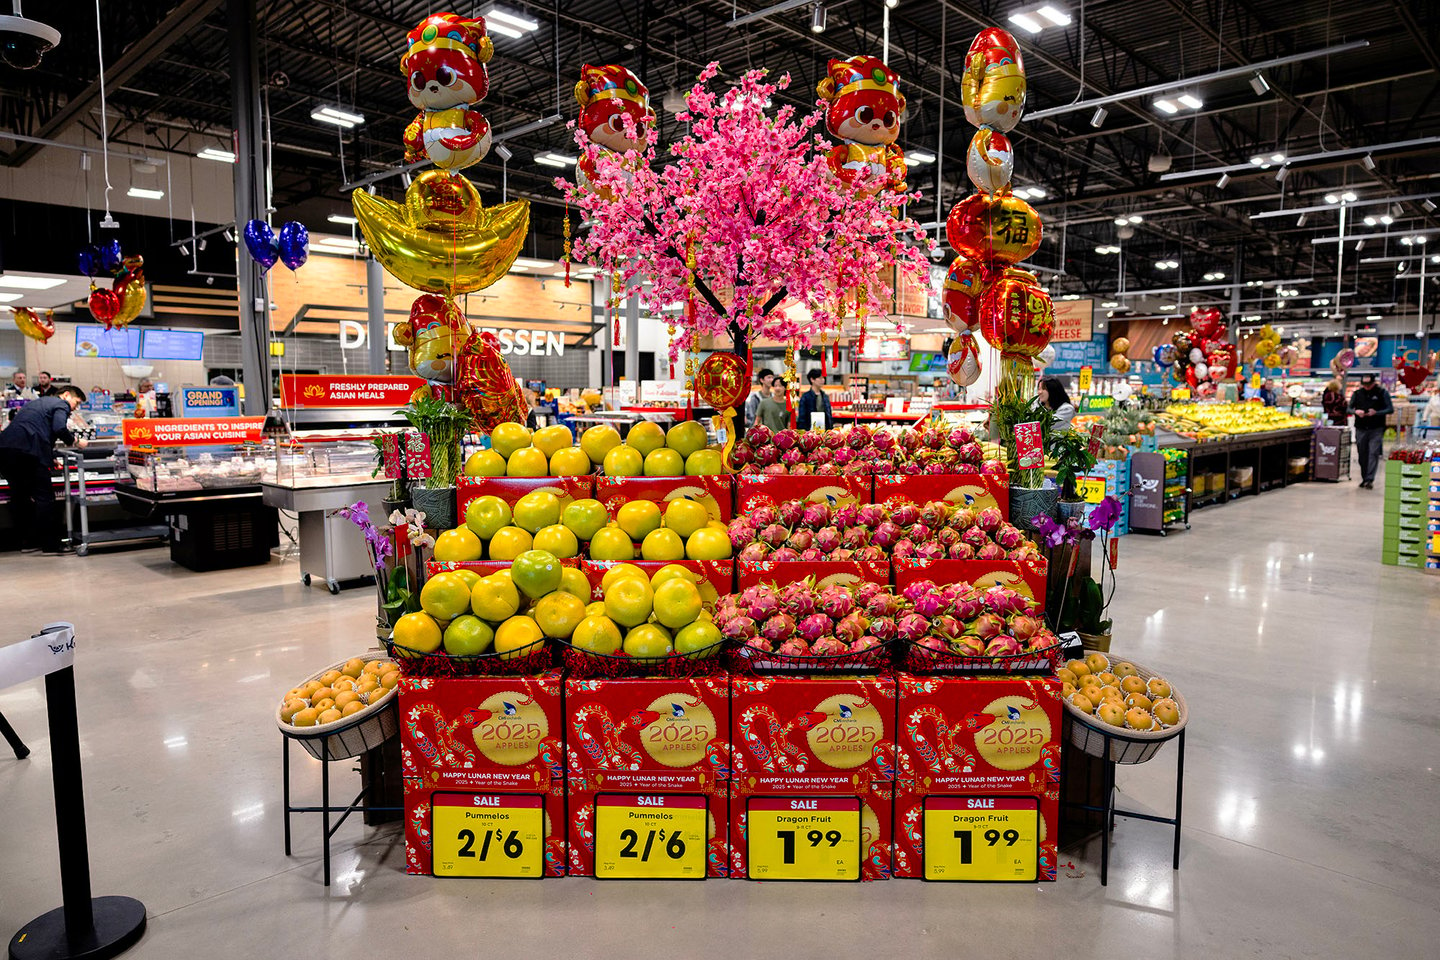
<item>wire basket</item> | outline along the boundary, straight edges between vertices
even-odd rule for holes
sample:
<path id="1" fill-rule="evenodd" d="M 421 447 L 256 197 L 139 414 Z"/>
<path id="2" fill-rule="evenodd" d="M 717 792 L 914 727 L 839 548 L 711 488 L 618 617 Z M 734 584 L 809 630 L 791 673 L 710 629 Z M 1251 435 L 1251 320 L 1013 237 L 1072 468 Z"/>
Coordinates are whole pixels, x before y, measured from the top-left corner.
<path id="1" fill-rule="evenodd" d="M 720 654 L 726 644 L 724 640 L 688 654 L 672 654 L 660 657 L 636 657 L 621 653 L 611 655 L 601 654 L 579 648 L 567 641 L 557 641 L 562 661 L 570 676 L 577 678 L 640 676 L 652 677 L 685 678 L 724 672 L 726 664 Z"/>
<path id="2" fill-rule="evenodd" d="M 280 707 L 276 707 L 276 722 L 283 735 L 297 741 L 314 758 L 328 760 L 341 760 L 356 757 L 379 747 L 398 734 L 398 688 L 392 688 L 364 709 L 340 720 L 318 726 L 295 726 L 280 719 Z M 296 686 L 318 679 L 325 673 L 343 668 L 347 661 L 342 661 L 314 673 Z M 369 662 L 389 659 L 377 654 L 367 654 L 359 658 Z"/>
<path id="3" fill-rule="evenodd" d="M 784 655 L 745 645 L 732 649 L 730 656 L 731 665 L 736 671 L 759 674 L 790 673 L 870 673 L 887 669 L 892 665 L 893 653 L 891 643 L 882 643 L 862 651 L 831 655 Z"/>
<path id="4" fill-rule="evenodd" d="M 434 678 L 448 678 L 532 674 L 548 668 L 553 664 L 552 648 L 547 638 L 542 638 L 527 645 L 504 653 L 494 651 L 473 655 L 451 655 L 442 651 L 422 652 L 389 640 L 383 641 L 386 649 L 398 664 L 401 675 L 405 677 Z"/>
<path id="5" fill-rule="evenodd" d="M 1169 726 L 1160 726 L 1147 732 L 1106 724 L 1097 717 L 1085 713 L 1066 700 L 1065 715 L 1066 741 L 1084 753 L 1113 762 L 1129 764 L 1143 763 L 1152 758 L 1166 742 L 1178 736 L 1188 722 L 1188 706 L 1183 696 L 1172 687 L 1171 697 L 1176 703 L 1180 714 L 1178 722 Z M 1147 680 L 1160 675 L 1131 660 L 1139 676 Z"/>
<path id="6" fill-rule="evenodd" d="M 1005 675 L 1010 676 L 1039 675 L 1050 676 L 1061 665 L 1063 644 L 1058 640 L 1049 646 L 1015 655 L 993 656 L 974 656 L 955 653 L 946 644 L 944 649 L 928 646 L 923 640 L 910 643 L 905 649 L 902 658 L 902 666 L 906 671 L 917 674 Z"/>

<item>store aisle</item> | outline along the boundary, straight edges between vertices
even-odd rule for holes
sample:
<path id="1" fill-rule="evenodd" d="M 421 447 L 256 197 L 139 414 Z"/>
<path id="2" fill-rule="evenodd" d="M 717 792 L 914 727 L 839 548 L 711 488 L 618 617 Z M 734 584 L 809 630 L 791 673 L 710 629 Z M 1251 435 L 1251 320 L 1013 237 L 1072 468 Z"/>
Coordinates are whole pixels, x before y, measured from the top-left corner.
<path id="1" fill-rule="evenodd" d="M 1121 820 L 1108 889 L 1098 886 L 1098 846 L 1063 855 L 1058 883 L 1033 886 L 949 886 L 906 881 L 850 886 L 712 881 L 707 884 L 437 881 L 405 876 L 397 826 L 373 831 L 348 822 L 339 835 L 335 886 L 321 887 L 317 820 L 297 820 L 297 858 L 281 855 L 280 741 L 271 719 L 276 695 L 311 670 L 367 645 L 374 595 L 357 589 L 336 597 L 300 586 L 294 564 L 198 575 L 173 567 L 161 550 L 65 558 L 0 558 L 0 603 L 9 630 L 24 634 L 51 618 L 74 620 L 95 892 L 135 895 L 149 905 L 151 929 L 133 956 L 395 953 L 411 944 L 427 957 L 848 957 L 900 953 L 927 958 L 994 950 L 1007 957 L 1098 956 L 1351 956 L 1380 949 L 1397 958 L 1430 955 L 1440 932 L 1439 832 L 1433 821 L 1440 736 L 1428 683 L 1438 667 L 1433 625 L 1440 621 L 1440 579 L 1378 563 L 1382 489 L 1308 484 L 1197 513 L 1191 532 L 1122 540 L 1115 648 L 1169 674 L 1191 706 L 1182 869 L 1171 872 L 1167 828 Z M 0 808 L 8 813 L 0 874 L 0 932 L 9 933 L 59 901 L 42 687 L 34 683 L 0 693 L 1 710 L 36 750 L 27 762 L 0 755 Z M 1150 764 L 1121 772 L 1125 802 L 1168 812 L 1174 757 L 1169 748 Z M 317 762 L 295 760 L 295 783 L 303 789 Z"/>

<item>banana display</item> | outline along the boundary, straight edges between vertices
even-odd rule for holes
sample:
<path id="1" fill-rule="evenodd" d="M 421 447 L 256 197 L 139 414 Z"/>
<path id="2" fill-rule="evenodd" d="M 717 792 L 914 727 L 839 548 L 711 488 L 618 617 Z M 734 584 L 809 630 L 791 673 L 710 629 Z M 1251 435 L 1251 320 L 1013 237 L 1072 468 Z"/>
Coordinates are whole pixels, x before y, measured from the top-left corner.
<path id="1" fill-rule="evenodd" d="M 1156 421 L 1171 431 L 1197 440 L 1210 439 L 1233 435 L 1250 434 L 1294 428 L 1309 428 L 1312 424 L 1311 420 L 1293 416 L 1276 407 L 1268 407 L 1252 402 L 1222 402 L 1218 403 L 1182 403 L 1169 405 L 1164 413 L 1156 415 Z"/>

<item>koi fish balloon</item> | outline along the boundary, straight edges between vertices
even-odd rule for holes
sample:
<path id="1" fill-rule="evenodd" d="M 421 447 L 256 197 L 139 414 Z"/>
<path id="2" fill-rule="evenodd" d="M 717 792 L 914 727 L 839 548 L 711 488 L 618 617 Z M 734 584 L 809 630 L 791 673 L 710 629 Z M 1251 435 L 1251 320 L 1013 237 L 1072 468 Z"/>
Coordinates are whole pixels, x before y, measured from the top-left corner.
<path id="1" fill-rule="evenodd" d="M 988 28 L 976 35 L 967 53 L 961 83 L 961 97 L 967 119 L 972 125 L 1007 134 L 1018 124 L 1025 106 L 1027 86 L 1024 66 L 1018 43 L 1012 35 L 1003 29 Z"/>
<path id="2" fill-rule="evenodd" d="M 828 157 L 829 166 L 839 179 L 868 196 L 884 190 L 904 192 L 907 169 L 903 152 L 895 143 L 898 137 L 900 120 L 906 106 L 905 97 L 898 91 L 898 75 L 877 57 L 860 55 L 844 60 L 829 60 L 826 77 L 817 86 L 818 97 L 827 102 L 826 125 L 830 135 L 843 142 L 830 149 Z"/>
<path id="3" fill-rule="evenodd" d="M 524 422 L 528 411 L 520 387 L 502 354 L 500 341 L 493 333 L 482 331 L 473 334 L 458 353 L 456 364 L 455 391 L 461 404 L 471 416 L 476 429 L 488 433 L 501 422 Z"/>
<path id="4" fill-rule="evenodd" d="M 420 111 L 404 132 L 405 161 L 410 164 L 427 158 L 442 170 L 459 170 L 479 162 L 488 154 L 492 141 L 491 126 L 480 112 L 471 108 L 488 94 L 488 75 L 486 66 L 494 51 L 482 17 L 468 18 L 451 13 L 439 13 L 426 18 L 408 34 L 407 50 L 400 60 L 401 73 L 407 77 L 409 101 Z"/>
<path id="5" fill-rule="evenodd" d="M 413 302 L 408 321 L 395 325 L 394 336 L 396 343 L 407 349 L 410 368 L 415 375 L 433 383 L 449 384 L 455 380 L 455 358 L 470 337 L 470 328 L 455 300 L 436 294 L 423 294 Z"/>
<path id="6" fill-rule="evenodd" d="M 26 307 L 19 307 L 14 310 L 13 317 L 19 329 L 22 334 L 43 344 L 47 342 L 55 333 L 52 310 L 46 310 L 43 317 L 32 308 Z"/>
<path id="7" fill-rule="evenodd" d="M 632 71 L 621 65 L 611 64 L 596 66 L 584 64 L 573 94 L 581 109 L 578 125 L 589 140 L 605 150 L 618 154 L 631 154 L 639 150 L 645 139 L 648 126 L 654 122 L 655 114 L 650 105 L 648 89 Z M 594 158 L 582 155 L 577 165 L 577 177 L 582 188 L 589 189 L 595 173 Z"/>

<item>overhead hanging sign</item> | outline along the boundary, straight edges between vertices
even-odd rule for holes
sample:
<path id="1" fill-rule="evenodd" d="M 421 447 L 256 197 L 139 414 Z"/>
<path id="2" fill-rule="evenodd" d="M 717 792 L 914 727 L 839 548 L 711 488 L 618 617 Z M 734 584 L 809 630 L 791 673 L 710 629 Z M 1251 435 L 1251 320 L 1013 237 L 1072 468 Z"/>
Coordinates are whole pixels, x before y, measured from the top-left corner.
<path id="1" fill-rule="evenodd" d="M 1094 308 L 1092 299 L 1058 300 L 1054 302 L 1054 325 L 1050 339 L 1051 343 L 1080 342 L 1092 340 L 1092 327 Z"/>
<path id="2" fill-rule="evenodd" d="M 280 397 L 282 407 L 299 409 L 310 408 L 387 408 L 392 410 L 405 405 L 415 390 L 425 385 L 425 381 L 417 377 L 398 375 L 331 376 L 321 375 L 292 375 L 280 377 Z"/>
<path id="3" fill-rule="evenodd" d="M 236 444 L 258 441 L 261 437 L 265 421 L 265 417 L 225 417 L 208 419 L 194 418 L 146 418 L 124 419 L 122 426 L 122 439 L 125 446 L 188 446 Z"/>

